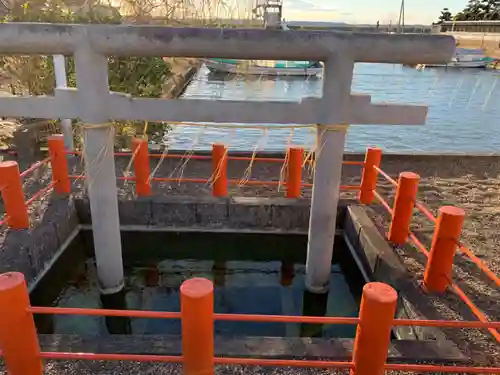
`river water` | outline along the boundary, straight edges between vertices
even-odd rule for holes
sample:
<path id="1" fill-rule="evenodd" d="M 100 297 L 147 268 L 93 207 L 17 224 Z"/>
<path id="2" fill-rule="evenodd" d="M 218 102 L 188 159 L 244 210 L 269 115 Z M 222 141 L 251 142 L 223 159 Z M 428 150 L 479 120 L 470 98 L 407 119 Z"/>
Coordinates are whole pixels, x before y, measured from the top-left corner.
<path id="1" fill-rule="evenodd" d="M 355 64 L 352 92 L 370 94 L 373 102 L 387 102 L 411 104 L 424 104 L 430 106 L 426 126 L 352 125 L 348 131 L 346 151 L 362 151 L 368 146 L 380 146 L 387 152 L 446 153 L 498 153 L 500 149 L 500 90 L 500 71 L 491 71 L 471 69 L 460 70 L 426 69 L 422 71 L 399 65 L 377 64 Z M 322 78 L 262 78 L 244 79 L 211 74 L 203 66 L 182 97 L 186 100 L 203 98 L 217 100 L 274 100 L 295 101 L 304 97 L 321 96 Z M 165 138 L 171 148 L 190 149 L 207 149 L 215 142 L 225 142 L 231 149 L 250 150 L 280 150 L 291 144 L 312 148 L 315 141 L 314 132 L 308 129 L 274 129 L 267 131 L 259 129 L 229 129 L 175 125 Z"/>

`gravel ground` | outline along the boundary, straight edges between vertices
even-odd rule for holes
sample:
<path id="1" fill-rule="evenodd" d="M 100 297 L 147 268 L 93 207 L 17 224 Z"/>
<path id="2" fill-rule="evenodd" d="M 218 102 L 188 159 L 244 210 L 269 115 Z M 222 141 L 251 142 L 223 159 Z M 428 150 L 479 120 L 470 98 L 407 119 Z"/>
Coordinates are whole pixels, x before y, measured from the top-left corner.
<path id="1" fill-rule="evenodd" d="M 401 171 L 413 171 L 421 175 L 419 200 L 425 202 L 435 214 L 441 205 L 455 205 L 464 209 L 467 215 L 461 240 L 496 273 L 500 275 L 500 236 L 497 229 L 500 225 L 500 156 L 402 156 L 386 155 L 383 159 L 382 169 L 395 178 Z M 491 320 L 500 321 L 500 289 L 482 274 L 465 256 L 458 254 L 455 259 L 454 280 Z M 46 374 L 100 374 L 137 373 L 174 374 L 180 370 L 177 366 L 160 364 L 156 365 L 91 362 L 72 362 L 49 362 Z M 463 329 L 445 329 L 446 336 L 454 342 L 469 356 L 474 364 L 485 366 L 500 366 L 500 346 L 485 330 Z M 449 292 L 442 296 L 430 296 L 422 293 L 415 297 L 419 308 L 429 319 L 448 319 L 475 320 L 468 307 L 453 293 Z M 183 166 L 184 162 L 180 160 L 166 159 L 155 173 L 155 177 L 211 177 L 211 161 L 190 161 Z M 160 195 L 181 194 L 195 196 L 208 195 L 212 192 L 209 184 L 154 182 L 154 193 Z M 422 281 L 425 258 L 412 246 L 408 245 L 396 249 L 416 282 Z M 281 374 L 322 373 L 322 370 L 312 370 L 268 369 L 220 366 L 217 373 L 266 373 Z M 230 195 L 247 196 L 283 196 L 284 192 L 276 187 L 253 187 L 233 185 L 230 189 Z M 281 163 L 258 163 L 253 165 L 251 178 L 262 180 L 278 180 L 281 170 Z M 434 225 L 416 212 L 412 228 L 420 239 L 429 247 Z M 360 184 L 360 166 L 346 166 L 343 171 L 342 184 Z M 372 205 L 370 213 L 383 234 L 387 227 L 387 216 L 379 205 Z M 26 195 L 45 183 L 50 176 L 45 170 L 25 183 Z M 229 165 L 229 178 L 242 179 L 249 162 L 231 161 Z M 117 194 L 121 197 L 133 196 L 133 184 L 125 181 L 119 181 Z M 127 175 L 129 158 L 116 158 L 117 175 Z M 380 180 L 378 191 L 392 202 L 392 186 Z M 74 161 L 71 173 L 77 174 L 81 172 L 80 161 Z M 83 183 L 76 181 L 73 186 L 74 191 L 81 191 Z M 310 188 L 304 188 L 303 197 L 310 197 Z M 310 183 L 310 171 L 306 170 L 304 179 Z M 345 192 L 343 196 L 352 197 L 353 192 Z M 156 167 L 157 159 L 152 161 L 152 170 Z M 356 159 L 360 156 L 347 156 Z"/>

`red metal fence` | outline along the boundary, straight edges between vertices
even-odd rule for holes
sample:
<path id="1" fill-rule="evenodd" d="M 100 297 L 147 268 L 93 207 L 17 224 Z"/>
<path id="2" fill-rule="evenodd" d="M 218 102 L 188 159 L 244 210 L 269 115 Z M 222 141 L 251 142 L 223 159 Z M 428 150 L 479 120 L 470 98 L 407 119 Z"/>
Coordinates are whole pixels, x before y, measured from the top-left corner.
<path id="1" fill-rule="evenodd" d="M 387 240 L 397 245 L 412 243 L 428 258 L 423 284 L 429 293 L 441 293 L 448 287 L 460 297 L 477 317 L 478 321 L 394 319 L 397 295 L 393 287 L 380 283 L 369 283 L 364 286 L 359 318 L 213 314 L 213 285 L 209 280 L 198 278 L 187 280 L 181 287 L 181 313 L 166 312 L 40 307 L 31 307 L 23 275 L 18 273 L 0 274 L 0 345 L 6 365 L 11 375 L 40 375 L 42 371 L 42 359 L 67 359 L 182 362 L 187 375 L 213 374 L 215 364 L 341 368 L 348 368 L 355 375 L 381 375 L 387 370 L 426 372 L 500 374 L 500 367 L 445 366 L 413 364 L 386 364 L 391 329 L 395 326 L 424 326 L 487 329 L 500 344 L 500 322 L 491 322 L 451 278 L 454 256 L 457 248 L 471 259 L 496 285 L 500 287 L 500 278 L 459 241 L 465 211 L 455 207 L 442 207 L 437 218 L 416 198 L 420 176 L 414 173 L 402 172 L 397 182 L 380 169 L 381 149 L 372 148 L 367 150 L 364 162 L 345 162 L 363 166 L 361 185 L 343 187 L 352 190 L 359 190 L 360 203 L 371 204 L 375 199 L 387 210 L 391 218 Z M 139 355 L 95 353 L 40 352 L 32 314 L 60 314 L 118 316 L 165 319 L 181 319 L 182 335 L 182 356 Z M 333 324 L 358 324 L 352 361 L 273 360 L 267 359 L 214 357 L 213 325 L 215 320 Z M 2 223 L 7 222 L 11 228 L 22 229 L 29 226 L 27 205 L 53 188 L 59 193 L 70 193 L 70 178 L 64 148 L 61 137 L 52 137 L 49 141 L 50 157 L 35 164 L 20 175 L 16 162 L 0 162 L 0 182 L 6 213 Z M 189 156 L 194 159 L 212 159 L 212 179 L 174 179 L 150 178 L 149 157 L 183 158 L 183 155 L 149 155 L 145 140 L 136 139 L 132 153 L 117 153 L 133 156 L 135 177 L 122 178 L 135 181 L 137 195 L 151 195 L 151 181 L 212 182 L 214 196 L 227 196 L 227 184 L 236 182 L 227 179 L 227 160 L 248 160 L 287 163 L 286 196 L 292 199 L 300 196 L 301 187 L 308 185 L 302 183 L 303 149 L 290 149 L 285 159 L 229 157 L 224 146 L 214 145 L 211 156 Z M 25 202 L 21 179 L 50 160 L 53 182 Z M 430 252 L 409 228 L 415 208 L 436 225 Z M 379 175 L 395 186 L 396 194 L 392 207 L 376 190 Z M 278 184 L 279 181 L 260 181 L 256 184 Z"/>

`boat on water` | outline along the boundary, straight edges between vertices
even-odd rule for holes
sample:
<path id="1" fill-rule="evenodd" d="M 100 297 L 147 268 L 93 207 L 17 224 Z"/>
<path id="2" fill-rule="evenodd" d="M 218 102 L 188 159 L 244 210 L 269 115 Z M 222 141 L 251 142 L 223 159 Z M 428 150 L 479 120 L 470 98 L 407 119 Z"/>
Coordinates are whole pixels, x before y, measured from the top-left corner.
<path id="1" fill-rule="evenodd" d="M 451 60 L 451 61 L 446 64 L 426 64 L 425 67 L 453 68 L 485 68 L 496 61 L 496 59 L 486 56 L 483 50 L 479 49 L 475 49 L 457 48 L 454 55 Z"/>
<path id="2" fill-rule="evenodd" d="M 212 73 L 224 73 L 249 75 L 282 76 L 315 76 L 322 73 L 323 69 L 322 63 L 318 61 L 296 61 L 274 60 L 237 60 L 217 58 L 203 60 L 206 66 Z"/>
<path id="3" fill-rule="evenodd" d="M 323 69 L 323 64 L 319 61 L 299 61 L 277 60 L 241 60 L 218 58 L 203 59 L 206 66 L 212 73 L 236 74 L 247 75 L 274 76 L 315 76 L 322 73 Z M 283 21 L 275 28 L 292 32 Z"/>

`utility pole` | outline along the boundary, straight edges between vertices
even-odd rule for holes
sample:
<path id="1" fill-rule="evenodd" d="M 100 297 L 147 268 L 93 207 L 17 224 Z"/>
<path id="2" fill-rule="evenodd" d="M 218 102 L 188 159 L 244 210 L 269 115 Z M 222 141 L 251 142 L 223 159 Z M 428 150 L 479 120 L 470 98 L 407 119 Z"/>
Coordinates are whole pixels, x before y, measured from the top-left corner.
<path id="1" fill-rule="evenodd" d="M 398 24 L 398 33 L 404 33 L 405 25 L 405 10 L 404 12 L 405 5 L 405 1 L 403 0 L 401 2 L 399 17 Z"/>

